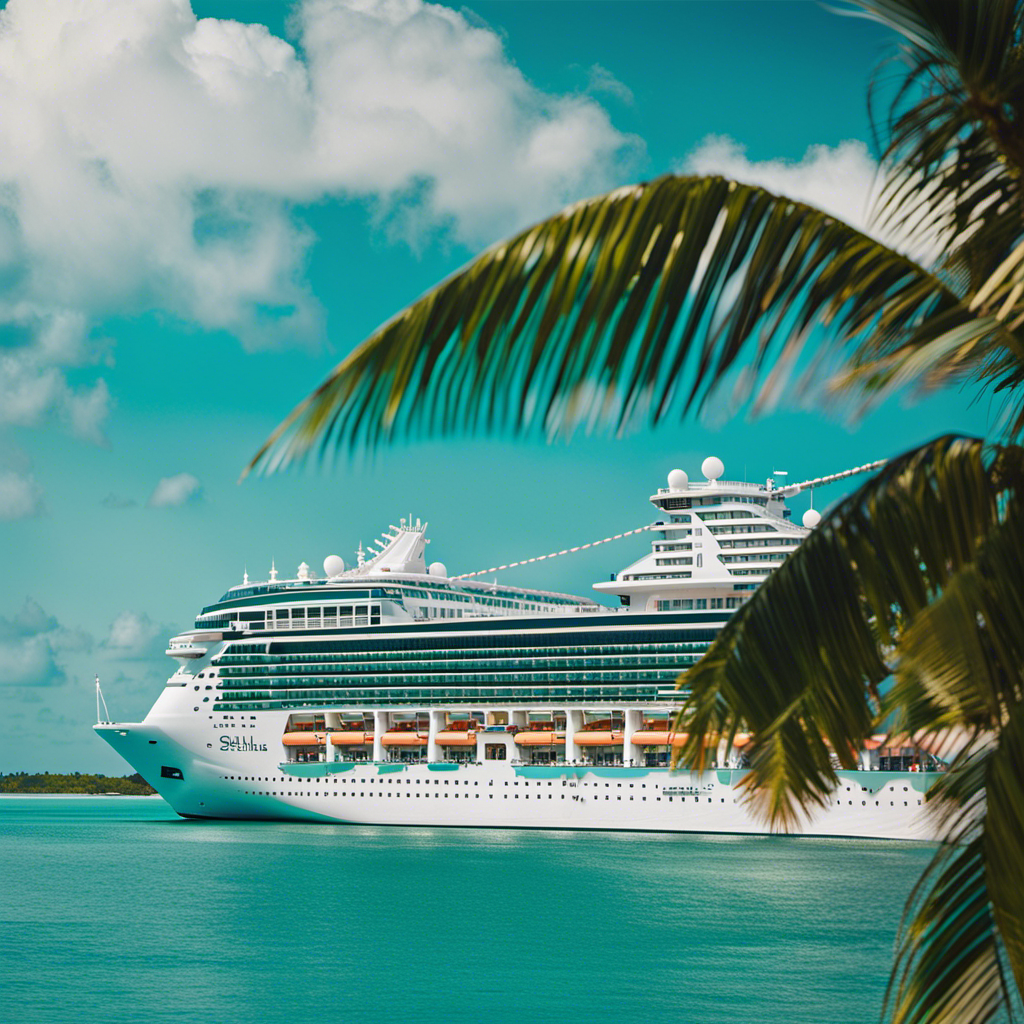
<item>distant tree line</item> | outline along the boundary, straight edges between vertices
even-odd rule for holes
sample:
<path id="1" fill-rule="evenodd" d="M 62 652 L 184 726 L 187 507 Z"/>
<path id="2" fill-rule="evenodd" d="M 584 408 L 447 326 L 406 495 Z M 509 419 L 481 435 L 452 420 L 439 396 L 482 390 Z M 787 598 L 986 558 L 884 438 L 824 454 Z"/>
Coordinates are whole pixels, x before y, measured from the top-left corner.
<path id="1" fill-rule="evenodd" d="M 137 773 L 121 777 L 109 777 L 104 775 L 75 773 L 71 774 L 57 774 L 46 772 L 40 774 L 18 773 L 0 774 L 0 793 L 49 794 L 96 794 L 115 793 L 121 795 L 152 795 L 156 791 Z"/>

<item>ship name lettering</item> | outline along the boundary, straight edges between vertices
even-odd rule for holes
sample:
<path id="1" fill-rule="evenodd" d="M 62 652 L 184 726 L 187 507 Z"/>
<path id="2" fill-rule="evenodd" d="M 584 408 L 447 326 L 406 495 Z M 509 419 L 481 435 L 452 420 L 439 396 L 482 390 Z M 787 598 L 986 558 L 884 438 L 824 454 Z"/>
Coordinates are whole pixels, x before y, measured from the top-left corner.
<path id="1" fill-rule="evenodd" d="M 222 752 L 263 751 L 267 751 L 267 744 L 260 744 L 247 737 L 229 736 L 220 736 L 220 747 Z"/>

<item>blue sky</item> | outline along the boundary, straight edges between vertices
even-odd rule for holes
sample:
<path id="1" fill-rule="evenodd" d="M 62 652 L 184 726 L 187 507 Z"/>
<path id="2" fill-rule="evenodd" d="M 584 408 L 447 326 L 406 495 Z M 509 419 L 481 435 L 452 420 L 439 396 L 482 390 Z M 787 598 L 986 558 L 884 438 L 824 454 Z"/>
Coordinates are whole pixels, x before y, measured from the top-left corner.
<path id="1" fill-rule="evenodd" d="M 730 173 L 861 218 L 873 171 L 865 96 L 870 74 L 892 44 L 885 31 L 865 21 L 837 17 L 813 2 L 486 2 L 448 7 L 393 0 L 222 3 L 144 0 L 41 4 L 8 2 L 0 43 L 0 539 L 6 585 L 0 594 L 0 770 L 128 770 L 93 734 L 92 674 L 99 673 L 114 717 L 143 717 L 173 666 L 162 654 L 166 638 L 243 575 L 264 579 L 272 558 L 284 573 L 354 549 L 409 512 L 430 521 L 431 556 L 466 572 L 606 536 L 650 521 L 647 498 L 675 465 L 694 473 L 707 453 L 721 456 L 730 476 L 757 479 L 780 467 L 799 480 L 885 457 L 946 430 L 985 433 L 991 411 L 957 392 L 886 406 L 854 425 L 810 410 L 686 423 L 620 438 L 579 436 L 555 445 L 506 438 L 427 441 L 270 478 L 236 479 L 262 440 L 332 365 L 380 323 L 494 239 L 584 195 L 674 170 Z M 645 548 L 642 536 L 504 576 L 507 581 L 583 593 Z"/>

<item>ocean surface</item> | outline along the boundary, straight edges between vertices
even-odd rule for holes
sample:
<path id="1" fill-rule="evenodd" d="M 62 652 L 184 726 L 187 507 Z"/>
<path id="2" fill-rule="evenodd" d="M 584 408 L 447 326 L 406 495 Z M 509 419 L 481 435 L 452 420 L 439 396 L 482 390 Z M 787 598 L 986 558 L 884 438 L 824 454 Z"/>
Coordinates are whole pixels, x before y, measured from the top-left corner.
<path id="1" fill-rule="evenodd" d="M 5 1024 L 118 1024 L 124 1022 L 415 1024 L 581 1024 L 671 1021 L 759 1024 L 840 1024 L 878 1021 L 903 902 L 933 851 L 926 845 L 878 841 L 398 828 L 184 821 L 157 798 L 0 798 L 0 1020 Z"/>

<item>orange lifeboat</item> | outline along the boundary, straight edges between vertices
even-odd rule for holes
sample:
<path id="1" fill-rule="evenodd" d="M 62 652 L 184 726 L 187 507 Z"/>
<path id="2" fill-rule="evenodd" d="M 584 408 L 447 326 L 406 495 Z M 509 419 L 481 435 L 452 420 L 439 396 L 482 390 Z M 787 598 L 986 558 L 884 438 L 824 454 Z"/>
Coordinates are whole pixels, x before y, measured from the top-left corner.
<path id="1" fill-rule="evenodd" d="M 623 744 L 623 732 L 619 730 L 585 730 L 575 734 L 574 741 L 578 746 L 610 746 Z"/>
<path id="2" fill-rule="evenodd" d="M 333 732 L 330 737 L 331 743 L 335 746 L 346 746 L 369 745 L 373 745 L 374 733 L 368 733 L 362 730 L 346 730 Z"/>
<path id="3" fill-rule="evenodd" d="M 742 749 L 753 742 L 753 738 L 752 734 L 746 733 L 736 733 L 733 738 L 732 744 L 735 749 Z"/>
<path id="4" fill-rule="evenodd" d="M 386 747 L 417 747 L 426 745 L 428 737 L 413 730 L 393 730 L 386 733 L 382 736 L 382 744 Z"/>
<path id="5" fill-rule="evenodd" d="M 529 730 L 516 733 L 514 740 L 517 745 L 524 746 L 538 746 L 565 745 L 565 737 L 564 733 L 547 730 Z"/>
<path id="6" fill-rule="evenodd" d="M 439 745 L 458 747 L 476 747 L 476 732 L 472 731 L 447 729 L 437 733 L 436 740 Z"/>
<path id="7" fill-rule="evenodd" d="M 297 731 L 284 733 L 282 740 L 284 745 L 289 746 L 300 746 L 325 745 L 325 734 L 309 731 Z"/>
<path id="8" fill-rule="evenodd" d="M 644 746 L 670 746 L 674 748 L 679 748 L 685 745 L 689 737 L 687 733 L 678 733 L 668 730 L 642 729 L 632 735 L 632 743 Z"/>

